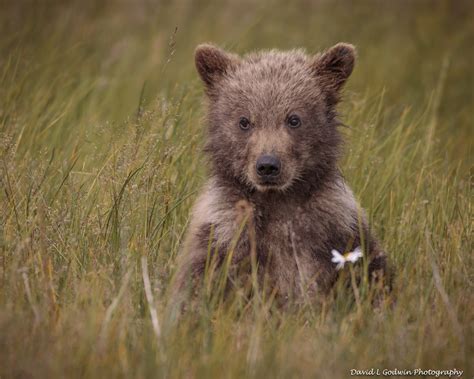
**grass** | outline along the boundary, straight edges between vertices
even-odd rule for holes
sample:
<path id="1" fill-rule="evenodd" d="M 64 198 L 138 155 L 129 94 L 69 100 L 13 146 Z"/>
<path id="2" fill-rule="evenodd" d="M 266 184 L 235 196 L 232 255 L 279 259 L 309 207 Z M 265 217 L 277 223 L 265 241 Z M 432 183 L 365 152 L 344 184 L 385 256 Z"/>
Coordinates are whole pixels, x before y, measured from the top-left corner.
<path id="1" fill-rule="evenodd" d="M 4 3 L 0 16 L 0 171 L 0 378 L 17 377 L 348 377 L 351 368 L 462 369 L 465 377 L 472 377 L 474 307 L 471 194 L 473 75 L 472 56 L 474 7 L 468 2 L 358 2 L 355 7 L 346 2 L 288 2 L 270 0 L 254 3 L 246 0 L 239 2 L 101 2 Z M 230 302 L 204 300 L 199 308 L 178 320 L 167 309 L 167 290 L 189 217 L 189 210 L 207 174 L 203 154 L 202 89 L 193 68 L 192 52 L 198 42 L 213 41 L 238 52 L 270 47 L 287 48 L 301 46 L 315 52 L 342 40 L 358 45 L 359 62 L 348 86 L 341 112 L 346 125 L 346 155 L 340 166 L 368 214 L 397 272 L 394 288 L 395 306 L 374 311 L 365 297 L 357 305 L 344 296 L 326 301 L 317 309 L 307 306 L 282 311 L 269 302 L 245 301 L 237 295 Z"/>

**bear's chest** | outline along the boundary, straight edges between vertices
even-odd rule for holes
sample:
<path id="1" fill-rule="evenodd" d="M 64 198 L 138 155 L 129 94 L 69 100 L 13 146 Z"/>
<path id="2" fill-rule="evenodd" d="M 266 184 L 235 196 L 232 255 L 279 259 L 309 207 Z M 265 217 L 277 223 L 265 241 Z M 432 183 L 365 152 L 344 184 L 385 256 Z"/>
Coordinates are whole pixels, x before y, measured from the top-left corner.
<path id="1" fill-rule="evenodd" d="M 308 205 L 304 206 L 284 206 L 278 209 L 256 209 L 256 215 L 255 220 L 257 237 L 260 247 L 265 250 L 277 250 L 283 253 L 313 254 L 324 248 L 330 234 L 333 232 L 334 226 L 329 217 L 331 216 L 322 214 L 317 208 Z"/>
<path id="2" fill-rule="evenodd" d="M 304 207 L 296 207 L 292 208 L 285 208 L 266 213 L 257 211 L 255 221 L 258 257 L 263 269 L 270 277 L 275 286 L 284 294 L 298 293 L 302 291 L 313 292 L 328 281 L 332 281 L 335 273 L 331 258 L 330 240 L 335 228 L 328 219 L 323 216 L 315 209 Z"/>

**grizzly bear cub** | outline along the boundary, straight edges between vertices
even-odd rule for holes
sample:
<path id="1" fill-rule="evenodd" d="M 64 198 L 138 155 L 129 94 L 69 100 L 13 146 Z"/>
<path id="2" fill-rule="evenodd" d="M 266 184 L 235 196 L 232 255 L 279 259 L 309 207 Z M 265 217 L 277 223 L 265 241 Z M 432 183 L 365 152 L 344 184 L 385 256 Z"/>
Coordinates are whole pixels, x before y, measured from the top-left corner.
<path id="1" fill-rule="evenodd" d="M 340 99 L 341 89 L 353 70 L 355 59 L 355 49 L 351 44 L 339 43 L 323 53 L 310 56 L 300 49 L 286 52 L 274 50 L 259 52 L 240 57 L 208 44 L 198 46 L 195 53 L 196 68 L 204 83 L 208 100 L 208 132 L 206 150 L 211 162 L 211 176 L 195 205 L 185 243 L 178 262 L 177 282 L 180 289 L 201 280 L 211 255 L 221 264 L 230 255 L 231 266 L 253 256 L 258 279 L 266 284 L 278 297 L 302 299 L 303 295 L 315 296 L 331 288 L 352 251 L 358 264 L 365 262 L 370 278 L 378 276 L 385 271 L 385 255 L 370 232 L 364 215 L 337 167 L 341 146 L 336 107 Z"/>

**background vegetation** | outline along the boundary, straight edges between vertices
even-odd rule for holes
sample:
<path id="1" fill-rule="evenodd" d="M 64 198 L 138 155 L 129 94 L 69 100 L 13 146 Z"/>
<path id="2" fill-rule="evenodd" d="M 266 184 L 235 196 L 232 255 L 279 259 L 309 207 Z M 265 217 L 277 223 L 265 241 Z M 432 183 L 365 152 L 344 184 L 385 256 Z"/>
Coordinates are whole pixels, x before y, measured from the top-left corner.
<path id="1" fill-rule="evenodd" d="M 474 8 L 471 1 L 249 1 L 29 1 L 4 1 L 0 6 L 0 378 L 61 377 L 348 377 L 350 368 L 456 368 L 465 370 L 465 377 L 472 377 L 474 286 L 469 168 L 472 164 Z M 355 303 L 346 298 L 329 299 L 319 308 L 276 309 L 270 302 L 245 301 L 237 295 L 227 303 L 203 300 L 201 307 L 178 321 L 166 310 L 167 290 L 192 203 L 206 176 L 206 162 L 201 152 L 203 132 L 202 87 L 193 68 L 193 50 L 197 44 L 209 40 L 240 53 L 254 49 L 306 47 L 312 53 L 343 40 L 356 44 L 359 52 L 357 67 L 349 83 L 341 112 L 346 125 L 346 155 L 341 168 L 370 217 L 398 273 L 395 284 L 396 305 L 374 311 L 364 295 Z"/>

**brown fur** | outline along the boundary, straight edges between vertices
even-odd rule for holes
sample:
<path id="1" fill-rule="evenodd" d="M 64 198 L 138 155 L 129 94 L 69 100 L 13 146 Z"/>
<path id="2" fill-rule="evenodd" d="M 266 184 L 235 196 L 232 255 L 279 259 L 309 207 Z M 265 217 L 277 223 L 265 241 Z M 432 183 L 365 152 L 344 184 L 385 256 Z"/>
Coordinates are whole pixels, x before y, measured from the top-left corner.
<path id="1" fill-rule="evenodd" d="M 235 264 L 255 252 L 260 272 L 265 272 L 275 290 L 281 297 L 311 295 L 329 289 L 339 275 L 331 258 L 331 249 L 347 252 L 361 244 L 361 232 L 365 243 L 365 255 L 369 260 L 369 273 L 385 270 L 385 256 L 370 233 L 363 213 L 337 169 L 337 160 L 340 154 L 341 138 L 337 129 L 336 106 L 340 98 L 340 91 L 353 69 L 355 58 L 354 46 L 347 44 L 338 44 L 322 54 L 308 56 L 302 49 L 283 52 L 274 50 L 253 53 L 241 58 L 210 45 L 199 45 L 195 55 L 197 69 L 205 85 L 209 101 L 208 123 L 209 127 L 206 149 L 211 161 L 211 177 L 195 205 L 185 245 L 180 258 L 177 279 L 180 289 L 186 282 L 203 274 L 210 247 L 217 250 L 219 259 L 223 258 L 238 235 L 232 259 Z M 265 186 L 256 173 L 256 160 L 263 154 L 273 154 L 280 159 L 282 169 L 275 184 Z M 301 127 L 293 128 L 288 127 L 288 116 L 297 114 L 301 120 Z M 250 128 L 244 131 L 238 126 L 241 116 L 250 120 Z M 248 222 L 245 231 L 238 234 L 244 217 Z"/>

